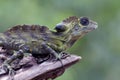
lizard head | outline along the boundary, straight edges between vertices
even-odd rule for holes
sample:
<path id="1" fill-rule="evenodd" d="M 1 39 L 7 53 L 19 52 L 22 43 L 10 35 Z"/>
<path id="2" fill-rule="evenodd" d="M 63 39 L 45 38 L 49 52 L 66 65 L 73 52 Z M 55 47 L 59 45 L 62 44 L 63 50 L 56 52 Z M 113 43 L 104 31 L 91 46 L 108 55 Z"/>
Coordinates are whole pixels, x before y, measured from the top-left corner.
<path id="1" fill-rule="evenodd" d="M 64 38 L 67 39 L 68 43 L 69 41 L 72 42 L 71 44 L 75 42 L 77 39 L 81 37 L 87 33 L 96 29 L 98 25 L 97 24 L 97 23 L 93 21 L 86 17 L 82 17 L 78 18 L 78 17 L 73 16 L 71 17 L 70 17 L 64 20 L 60 23 L 56 25 L 55 30 L 59 33 L 61 33 L 67 36 Z"/>
<path id="2" fill-rule="evenodd" d="M 60 32 L 65 33 L 70 32 L 74 34 L 72 35 L 79 35 L 83 33 L 87 33 L 91 31 L 96 29 L 98 25 L 97 24 L 97 23 L 93 21 L 86 17 L 82 17 L 78 18 L 74 16 L 70 17 L 64 20 L 60 23 L 56 25 L 55 29 L 56 31 L 62 33 Z"/>

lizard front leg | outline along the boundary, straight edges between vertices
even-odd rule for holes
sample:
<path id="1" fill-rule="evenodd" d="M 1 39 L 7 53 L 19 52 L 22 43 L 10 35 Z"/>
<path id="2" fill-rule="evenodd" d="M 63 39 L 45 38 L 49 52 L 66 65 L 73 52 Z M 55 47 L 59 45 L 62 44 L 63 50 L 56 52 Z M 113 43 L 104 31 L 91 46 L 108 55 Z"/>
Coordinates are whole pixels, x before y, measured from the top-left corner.
<path id="1" fill-rule="evenodd" d="M 58 46 L 54 44 L 48 43 L 47 43 L 51 48 L 60 53 L 58 54 L 61 59 L 65 59 L 66 57 L 70 56 L 69 53 L 65 52 L 67 46 L 64 44 L 65 45 L 60 45 Z"/>
<path id="2" fill-rule="evenodd" d="M 62 65 L 61 68 L 62 66 L 62 73 L 64 73 L 65 69 L 61 60 L 61 56 L 53 49 L 45 43 L 42 43 L 41 46 L 47 51 L 51 54 L 53 54 L 55 56 L 56 60 L 59 60 Z"/>
<path id="3" fill-rule="evenodd" d="M 9 79 L 7 80 L 13 80 L 14 78 L 15 72 L 11 66 L 10 64 L 15 60 L 17 59 L 21 60 L 23 57 L 23 50 L 20 49 L 19 51 L 15 52 L 14 53 L 11 57 L 6 60 L 5 61 L 2 66 L 2 68 L 6 71 L 4 72 L 9 72 Z"/>
<path id="4" fill-rule="evenodd" d="M 60 60 L 60 57 L 58 53 L 48 45 L 47 44 L 43 42 L 41 45 L 44 49 L 54 56 L 55 56 L 56 59 Z"/>

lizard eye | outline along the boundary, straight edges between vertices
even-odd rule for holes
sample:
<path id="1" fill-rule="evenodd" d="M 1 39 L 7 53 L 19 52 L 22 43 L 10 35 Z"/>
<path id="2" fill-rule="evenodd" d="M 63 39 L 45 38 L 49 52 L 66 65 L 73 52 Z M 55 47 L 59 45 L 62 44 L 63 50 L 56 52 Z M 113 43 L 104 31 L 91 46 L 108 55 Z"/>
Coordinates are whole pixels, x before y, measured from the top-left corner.
<path id="1" fill-rule="evenodd" d="M 59 32 L 63 32 L 67 29 L 66 28 L 64 25 L 57 25 L 55 28 L 56 31 Z"/>
<path id="2" fill-rule="evenodd" d="M 89 19 L 87 17 L 83 17 L 80 19 L 80 23 L 84 26 L 87 26 L 89 23 Z"/>

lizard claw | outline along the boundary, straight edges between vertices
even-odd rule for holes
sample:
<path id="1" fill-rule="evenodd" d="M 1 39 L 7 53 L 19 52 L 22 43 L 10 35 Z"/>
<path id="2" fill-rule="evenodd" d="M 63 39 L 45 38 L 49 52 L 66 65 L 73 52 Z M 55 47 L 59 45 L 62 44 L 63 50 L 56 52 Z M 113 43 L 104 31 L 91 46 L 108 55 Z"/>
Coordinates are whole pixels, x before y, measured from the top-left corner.
<path id="1" fill-rule="evenodd" d="M 64 59 L 70 56 L 70 54 L 65 52 L 63 52 L 59 53 L 60 54 L 56 57 L 54 57 L 56 58 L 52 60 L 55 61 L 59 60 Z"/>
<path id="2" fill-rule="evenodd" d="M 6 71 L 1 68 L 0 69 L 0 75 L 2 75 L 6 74 Z"/>
<path id="3" fill-rule="evenodd" d="M 70 54 L 66 52 L 62 52 L 60 53 L 61 59 L 64 59 L 70 56 Z"/>
<path id="4" fill-rule="evenodd" d="M 4 74 L 8 73 L 8 69 L 7 66 L 3 65 L 0 67 L 0 75 L 4 75 Z"/>
<path id="5" fill-rule="evenodd" d="M 14 75 L 17 73 L 12 69 L 10 69 L 9 72 L 9 76 L 8 80 L 14 80 Z"/>
<path id="6" fill-rule="evenodd" d="M 16 73 L 11 67 L 4 64 L 4 66 L 3 64 L 0 68 L 0 75 L 4 75 L 8 73 L 9 73 L 8 76 L 9 76 L 7 80 L 14 80 L 14 76 Z"/>
<path id="7" fill-rule="evenodd" d="M 56 56 L 58 57 L 52 57 L 51 61 L 54 62 L 61 60 L 61 55 Z"/>

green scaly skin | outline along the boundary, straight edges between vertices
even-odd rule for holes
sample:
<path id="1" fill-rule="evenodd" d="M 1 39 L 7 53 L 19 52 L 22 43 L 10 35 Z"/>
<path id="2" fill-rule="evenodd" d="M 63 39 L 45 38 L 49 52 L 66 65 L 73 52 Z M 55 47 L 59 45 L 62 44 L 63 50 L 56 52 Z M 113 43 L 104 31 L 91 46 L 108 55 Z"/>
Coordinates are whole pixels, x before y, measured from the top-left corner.
<path id="1" fill-rule="evenodd" d="M 6 72 L 9 70 L 10 79 L 12 80 L 14 75 L 14 71 L 11 66 L 10 64 L 15 60 L 17 59 L 21 60 L 24 57 L 25 53 L 29 53 L 33 55 L 33 57 L 38 58 L 38 56 L 43 58 L 47 56 L 45 55 L 53 55 L 56 59 L 60 59 L 61 58 L 60 55 L 61 53 L 72 46 L 76 41 L 87 33 L 91 31 L 96 29 L 98 25 L 97 24 L 97 23 L 85 17 L 82 17 L 78 18 L 74 16 L 73 16 L 64 20 L 55 26 L 55 31 L 53 31 L 49 30 L 46 26 L 32 25 L 18 25 L 10 29 L 3 33 L 0 33 L 0 46 L 1 46 L 8 50 L 11 50 L 11 52 L 14 52 L 12 56 L 3 62 L 2 69 L 3 67 L 5 73 Z M 1 74 L 3 72 L 1 71 L 0 71 Z"/>

